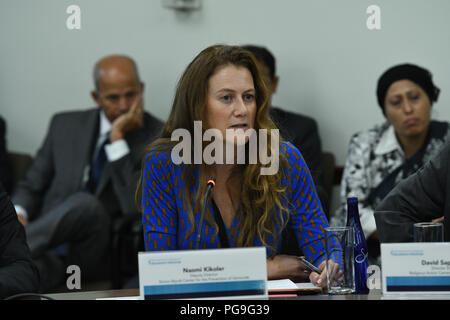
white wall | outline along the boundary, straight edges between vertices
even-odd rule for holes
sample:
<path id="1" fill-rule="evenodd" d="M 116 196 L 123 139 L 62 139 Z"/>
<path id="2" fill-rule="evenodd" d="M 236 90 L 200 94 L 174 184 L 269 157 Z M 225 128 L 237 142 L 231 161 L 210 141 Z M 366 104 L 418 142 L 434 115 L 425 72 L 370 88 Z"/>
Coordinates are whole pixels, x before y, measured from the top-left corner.
<path id="1" fill-rule="evenodd" d="M 433 72 L 436 84 L 441 88 L 441 96 L 434 109 L 434 118 L 450 120 L 450 58 L 449 23 L 450 1 L 446 0 L 278 0 L 203 0 L 203 9 L 187 15 L 164 8 L 161 0 L 0 0 L 0 113 L 8 122 L 8 149 L 35 154 L 43 139 L 50 118 L 55 112 L 95 106 L 89 94 L 93 86 L 91 76 L 93 63 L 104 54 L 125 53 L 135 57 L 146 85 L 145 108 L 165 121 L 169 113 L 175 85 L 183 69 L 200 50 L 214 43 L 240 44 L 249 43 L 266 45 L 275 55 L 278 61 L 278 73 L 281 79 L 278 93 L 274 97 L 274 104 L 312 116 L 318 121 L 324 149 L 332 151 L 336 155 L 338 164 L 344 164 L 350 134 L 384 120 L 375 97 L 376 80 L 383 71 L 394 64 L 408 61 L 425 66 Z M 381 31 L 371 31 L 366 28 L 366 9 L 371 3 L 381 7 Z M 81 30 L 67 30 L 66 25 L 66 9 L 71 3 L 81 7 Z"/>

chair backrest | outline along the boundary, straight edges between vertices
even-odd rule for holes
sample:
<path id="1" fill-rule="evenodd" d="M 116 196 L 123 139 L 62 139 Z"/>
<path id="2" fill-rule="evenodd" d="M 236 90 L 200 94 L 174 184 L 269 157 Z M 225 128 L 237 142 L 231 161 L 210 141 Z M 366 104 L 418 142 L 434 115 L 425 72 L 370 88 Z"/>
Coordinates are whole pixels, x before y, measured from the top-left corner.
<path id="1" fill-rule="evenodd" d="M 12 152 L 8 152 L 8 155 L 9 159 L 12 169 L 12 186 L 13 190 L 17 183 L 24 177 L 26 172 L 31 165 L 33 161 L 33 160 L 32 156 L 26 153 Z"/>

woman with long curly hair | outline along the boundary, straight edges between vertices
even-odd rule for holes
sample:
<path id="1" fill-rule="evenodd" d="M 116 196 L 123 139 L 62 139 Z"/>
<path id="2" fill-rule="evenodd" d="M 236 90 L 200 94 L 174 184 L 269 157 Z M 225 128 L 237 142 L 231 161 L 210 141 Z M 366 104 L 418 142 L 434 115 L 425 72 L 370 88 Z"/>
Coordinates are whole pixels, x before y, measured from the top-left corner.
<path id="1" fill-rule="evenodd" d="M 315 284 L 322 287 L 326 286 L 324 229 L 328 224 L 308 168 L 298 149 L 288 142 L 282 140 L 268 114 L 268 92 L 253 54 L 237 46 L 215 45 L 202 50 L 187 67 L 178 83 L 171 112 L 159 139 L 150 145 L 143 161 L 140 184 L 136 193 L 138 204 L 142 212 L 146 251 L 197 249 L 197 234 L 201 234 L 198 248 L 248 247 L 263 246 L 267 248 L 267 267 L 269 279 L 289 278 L 295 280 L 309 278 Z M 294 230 L 299 246 L 308 260 L 322 270 L 321 274 L 309 273 L 297 256 L 281 254 L 282 232 L 288 226 Z M 216 178 L 215 186 L 207 199 L 202 229 L 198 231 L 202 206 L 210 177 Z M 333 261 L 340 262 L 340 252 L 336 249 Z M 255 140 L 260 150 L 255 151 Z"/>

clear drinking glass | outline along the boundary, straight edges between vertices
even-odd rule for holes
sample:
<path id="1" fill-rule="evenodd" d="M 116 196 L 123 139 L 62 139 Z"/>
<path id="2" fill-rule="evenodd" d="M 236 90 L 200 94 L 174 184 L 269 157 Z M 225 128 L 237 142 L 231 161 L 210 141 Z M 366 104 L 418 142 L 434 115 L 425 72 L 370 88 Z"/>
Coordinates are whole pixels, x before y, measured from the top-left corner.
<path id="1" fill-rule="evenodd" d="M 438 222 L 425 222 L 421 223 L 414 223 L 414 242 L 444 242 L 444 228 L 442 223 Z"/>
<path id="2" fill-rule="evenodd" d="M 353 227 L 327 227 L 325 230 L 326 254 L 327 264 L 327 276 L 328 294 L 346 294 L 355 293 L 354 250 L 354 231 Z M 337 255 L 340 259 L 335 259 Z"/>

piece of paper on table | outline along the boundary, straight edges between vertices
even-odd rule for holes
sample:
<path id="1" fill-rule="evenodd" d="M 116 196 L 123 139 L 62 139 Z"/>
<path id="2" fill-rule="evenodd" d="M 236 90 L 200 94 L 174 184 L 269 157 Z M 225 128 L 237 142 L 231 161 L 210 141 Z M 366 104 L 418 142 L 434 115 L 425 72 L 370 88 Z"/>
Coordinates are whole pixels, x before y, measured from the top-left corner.
<path id="1" fill-rule="evenodd" d="M 282 279 L 280 280 L 269 280 L 268 283 L 268 289 L 269 291 L 273 290 L 288 289 L 298 289 L 297 285 L 292 281 L 289 279 Z"/>
<path id="2" fill-rule="evenodd" d="M 295 283 L 289 279 L 282 279 L 280 280 L 269 280 L 268 283 L 268 291 L 285 290 L 292 290 L 315 289 L 319 290 L 320 289 L 310 282 L 300 283 Z"/>
<path id="3" fill-rule="evenodd" d="M 319 289 L 319 288 L 310 282 L 306 282 L 304 283 L 296 283 L 297 288 L 302 289 Z"/>

